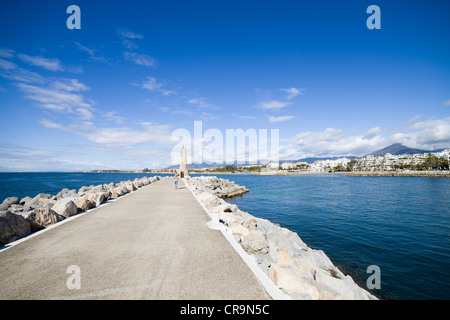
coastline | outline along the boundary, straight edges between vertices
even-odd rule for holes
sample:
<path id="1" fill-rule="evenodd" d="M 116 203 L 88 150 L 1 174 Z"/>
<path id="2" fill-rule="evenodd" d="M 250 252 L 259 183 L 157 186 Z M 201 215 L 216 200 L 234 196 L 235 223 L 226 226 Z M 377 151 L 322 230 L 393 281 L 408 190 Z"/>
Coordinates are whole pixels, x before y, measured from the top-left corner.
<path id="1" fill-rule="evenodd" d="M 210 176 L 221 175 L 243 175 L 266 176 L 285 176 L 308 175 L 344 175 L 352 177 L 364 176 L 365 177 L 425 177 L 440 178 L 438 177 L 448 178 L 450 177 L 450 173 L 449 169 L 444 171 L 363 171 L 359 172 L 355 171 L 349 172 L 280 172 L 276 171 L 272 172 L 248 173 L 217 172 L 217 173 L 193 173 L 191 174 L 199 176 L 204 175 Z"/>
<path id="2" fill-rule="evenodd" d="M 444 171 L 373 171 L 357 172 L 353 172 L 347 173 L 347 176 L 351 176 L 358 177 L 356 176 L 373 177 L 419 177 L 442 178 L 450 178 L 450 173 L 449 169 Z"/>

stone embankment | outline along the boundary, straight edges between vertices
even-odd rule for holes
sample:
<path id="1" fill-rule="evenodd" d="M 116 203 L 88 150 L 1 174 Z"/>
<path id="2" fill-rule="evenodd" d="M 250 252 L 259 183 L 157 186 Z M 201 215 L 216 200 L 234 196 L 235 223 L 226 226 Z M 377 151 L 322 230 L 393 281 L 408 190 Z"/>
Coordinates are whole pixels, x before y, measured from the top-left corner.
<path id="1" fill-rule="evenodd" d="M 369 176 L 390 177 L 446 177 L 450 177 L 450 170 L 438 171 L 411 171 L 407 170 L 405 171 L 369 171 L 357 172 L 353 172 L 346 174 L 349 176 Z"/>
<path id="2" fill-rule="evenodd" d="M 160 176 L 150 178 L 146 177 L 139 179 L 124 181 L 120 182 L 94 186 L 84 186 L 77 190 L 64 189 L 55 195 L 40 193 L 33 198 L 27 197 L 19 200 L 17 197 L 11 197 L 4 200 L 0 207 L 0 245 L 4 245 L 17 240 L 80 213 L 99 206 L 103 203 L 111 199 L 115 199 L 143 187 L 160 180 Z"/>
<path id="3" fill-rule="evenodd" d="M 188 178 L 184 179 L 192 191 L 208 210 L 219 212 L 220 220 L 227 230 L 240 245 L 256 262 L 265 274 L 279 289 L 293 299 L 310 299 L 317 300 L 321 299 L 370 300 L 378 299 L 356 284 L 351 277 L 342 273 L 321 250 L 315 250 L 308 247 L 297 234 L 265 219 L 255 217 L 250 214 L 239 209 L 236 205 L 228 203 L 222 199 L 233 195 L 239 190 L 246 190 L 245 188 L 216 177 L 203 177 Z"/>
<path id="4" fill-rule="evenodd" d="M 219 179 L 215 176 L 211 177 L 204 183 L 203 188 L 205 188 L 212 194 L 220 198 L 230 198 L 242 195 L 250 191 L 244 186 L 240 186 L 233 181 L 226 179 Z"/>

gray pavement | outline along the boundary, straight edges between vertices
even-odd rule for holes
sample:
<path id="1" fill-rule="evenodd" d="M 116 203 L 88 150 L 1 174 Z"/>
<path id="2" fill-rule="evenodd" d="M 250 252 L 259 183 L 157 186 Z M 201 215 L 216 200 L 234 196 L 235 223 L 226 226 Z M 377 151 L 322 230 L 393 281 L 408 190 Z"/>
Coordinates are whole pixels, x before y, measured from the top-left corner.
<path id="1" fill-rule="evenodd" d="M 0 253 L 0 299 L 154 299 L 158 300 L 213 299 L 239 299 L 260 300 L 270 298 L 263 286 L 219 231 L 209 229 L 206 224 L 210 219 L 181 180 L 179 189 L 175 191 L 172 179 L 163 179 L 135 192 L 25 241 Z M 72 275 L 67 273 L 67 268 L 73 265 L 80 267 L 81 288 L 69 290 L 66 281 Z"/>

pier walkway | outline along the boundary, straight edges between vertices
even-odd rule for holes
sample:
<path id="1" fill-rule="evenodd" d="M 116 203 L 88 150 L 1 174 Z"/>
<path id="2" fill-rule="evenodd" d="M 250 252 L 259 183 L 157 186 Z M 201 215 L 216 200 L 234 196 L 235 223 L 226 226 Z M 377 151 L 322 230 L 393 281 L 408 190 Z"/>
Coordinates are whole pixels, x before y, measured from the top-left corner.
<path id="1" fill-rule="evenodd" d="M 245 263 L 219 231 L 208 229 L 207 224 L 210 218 L 180 179 L 180 189 L 175 190 L 172 178 L 161 180 L 86 213 L 0 252 L 0 299 L 168 299 L 172 300 L 199 299 L 247 299 L 252 300 L 271 299 L 267 292 Z M 80 289 L 69 289 L 67 285 L 68 278 L 77 274 L 66 273 L 71 265 L 79 268 Z"/>

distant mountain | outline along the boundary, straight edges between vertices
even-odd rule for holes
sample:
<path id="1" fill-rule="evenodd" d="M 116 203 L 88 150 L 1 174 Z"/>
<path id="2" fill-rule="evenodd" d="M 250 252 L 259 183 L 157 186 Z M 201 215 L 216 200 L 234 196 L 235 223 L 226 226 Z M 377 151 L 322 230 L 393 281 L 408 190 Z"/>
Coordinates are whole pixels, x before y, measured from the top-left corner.
<path id="1" fill-rule="evenodd" d="M 341 156 L 337 157 L 312 157 L 304 158 L 296 160 L 279 160 L 280 164 L 284 162 L 289 162 L 294 163 L 301 162 L 314 163 L 315 161 L 322 160 L 335 160 L 343 158 L 353 159 L 359 157 L 353 156 Z"/>
<path id="2" fill-rule="evenodd" d="M 382 156 L 383 156 L 388 153 L 389 153 L 393 155 L 412 154 L 425 153 L 439 151 L 437 150 L 431 151 L 413 148 L 410 148 L 399 143 L 396 143 L 382 149 L 373 152 L 367 155 Z"/>
<path id="3" fill-rule="evenodd" d="M 188 164 L 188 169 L 195 169 L 208 168 L 223 167 L 228 164 L 222 163 L 224 164 L 221 164 L 213 163 L 213 164 L 202 163 L 200 164 Z M 262 163 L 258 161 L 258 163 L 256 164 L 247 162 L 243 164 L 241 163 L 238 164 L 236 161 L 233 164 L 238 167 L 244 166 L 248 166 L 265 164 L 267 163 Z M 168 167 L 165 168 L 168 169 L 175 169 L 179 168 L 179 165 L 172 165 Z"/>

